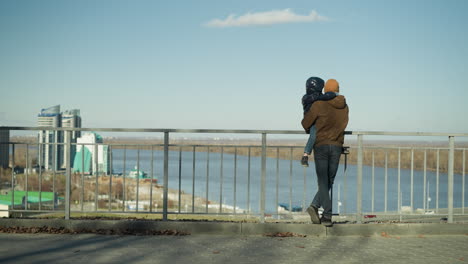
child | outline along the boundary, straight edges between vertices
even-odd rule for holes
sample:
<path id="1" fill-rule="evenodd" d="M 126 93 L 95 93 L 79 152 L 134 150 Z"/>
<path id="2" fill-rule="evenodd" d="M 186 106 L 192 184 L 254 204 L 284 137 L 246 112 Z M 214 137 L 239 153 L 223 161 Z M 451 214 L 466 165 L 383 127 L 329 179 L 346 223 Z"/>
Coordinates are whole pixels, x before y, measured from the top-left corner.
<path id="1" fill-rule="evenodd" d="M 322 90 L 324 86 L 324 80 L 318 77 L 310 77 L 306 82 L 306 94 L 302 98 L 302 102 L 304 114 L 308 112 L 315 101 L 320 100 L 327 101 L 334 98 L 338 95 L 333 92 L 328 92 L 322 95 Z M 310 166 L 308 165 L 308 157 L 311 153 L 315 142 L 316 132 L 315 126 L 314 125 L 306 132 L 310 135 L 305 147 L 303 157 L 302 155 L 301 164 L 306 167 Z"/>

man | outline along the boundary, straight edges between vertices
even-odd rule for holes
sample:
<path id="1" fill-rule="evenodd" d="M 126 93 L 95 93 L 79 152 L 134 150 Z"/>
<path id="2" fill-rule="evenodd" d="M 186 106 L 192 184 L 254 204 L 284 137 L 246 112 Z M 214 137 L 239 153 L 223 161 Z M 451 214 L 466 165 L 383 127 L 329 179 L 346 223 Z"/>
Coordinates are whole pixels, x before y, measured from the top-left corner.
<path id="1" fill-rule="evenodd" d="M 339 162 L 343 147 L 344 139 L 344 131 L 348 123 L 348 116 L 349 110 L 343 95 L 339 95 L 333 99 L 328 101 L 318 101 L 314 103 L 309 111 L 304 116 L 302 123 L 303 128 L 307 131 L 314 124 L 316 128 L 316 139 L 314 147 L 314 158 L 318 183 L 318 190 L 311 204 L 307 209 L 313 223 L 317 225 L 321 223 L 326 226 L 332 226 L 332 204 L 329 193 L 338 169 Z M 329 79 L 325 84 L 324 92 L 332 92 L 339 93 L 339 85 L 337 81 L 333 79 Z M 322 206 L 324 211 L 321 219 L 319 219 L 318 210 Z"/>

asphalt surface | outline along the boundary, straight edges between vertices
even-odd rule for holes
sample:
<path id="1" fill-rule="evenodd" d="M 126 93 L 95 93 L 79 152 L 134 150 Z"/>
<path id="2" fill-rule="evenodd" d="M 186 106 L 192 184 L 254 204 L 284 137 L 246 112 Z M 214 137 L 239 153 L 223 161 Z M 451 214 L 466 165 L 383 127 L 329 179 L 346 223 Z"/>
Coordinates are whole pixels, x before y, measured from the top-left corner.
<path id="1" fill-rule="evenodd" d="M 318 237 L 314 236 L 298 237 L 281 237 L 222 235 L 155 236 L 128 236 L 85 234 L 22 234 L 0 233 L 0 263 L 188 263 L 341 263 L 461 263 L 468 262 L 468 235 L 404 236 L 393 236 L 385 234 L 370 237 L 354 236 Z"/>

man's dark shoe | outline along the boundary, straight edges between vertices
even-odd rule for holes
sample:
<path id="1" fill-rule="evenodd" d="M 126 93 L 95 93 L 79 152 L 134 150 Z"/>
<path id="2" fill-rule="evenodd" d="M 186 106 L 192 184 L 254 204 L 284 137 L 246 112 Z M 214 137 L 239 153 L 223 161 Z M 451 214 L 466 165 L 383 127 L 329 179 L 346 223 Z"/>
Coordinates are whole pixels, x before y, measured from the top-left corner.
<path id="1" fill-rule="evenodd" d="M 308 207 L 306 211 L 310 215 L 312 223 L 315 224 L 320 224 L 321 222 L 319 218 L 318 210 L 319 209 L 315 207 L 311 205 L 311 206 Z"/>
<path id="2" fill-rule="evenodd" d="M 321 224 L 327 227 L 332 227 L 333 225 L 331 217 L 330 218 L 323 215 L 322 214 L 322 218 L 320 220 Z"/>
<path id="3" fill-rule="evenodd" d="M 302 166 L 307 167 L 309 167 L 308 158 L 308 156 L 302 156 L 301 162 Z"/>

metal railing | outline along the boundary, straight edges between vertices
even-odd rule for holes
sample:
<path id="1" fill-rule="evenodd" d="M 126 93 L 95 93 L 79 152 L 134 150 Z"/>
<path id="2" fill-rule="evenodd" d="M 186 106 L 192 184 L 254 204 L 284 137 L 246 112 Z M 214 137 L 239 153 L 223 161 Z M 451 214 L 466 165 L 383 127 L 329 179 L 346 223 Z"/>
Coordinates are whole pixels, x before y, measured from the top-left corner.
<path id="1" fill-rule="evenodd" d="M 0 142 L 12 151 L 10 160 L 11 166 L 15 168 L 15 151 L 21 147 L 25 148 L 26 169 L 23 175 L 23 188 L 26 192 L 22 206 L 15 207 L 15 194 L 19 174 L 12 170 L 9 189 L 12 194 L 10 212 L 37 212 L 64 211 L 66 220 L 72 211 L 85 212 L 108 212 L 112 213 L 129 212 L 126 206 L 135 203 L 135 212 L 161 213 L 163 220 L 167 220 L 169 214 L 235 214 L 258 215 L 262 223 L 268 215 L 292 214 L 294 205 L 301 204 L 299 211 L 304 211 L 314 192 L 315 170 L 302 168 L 295 153 L 301 153 L 302 146 L 268 144 L 267 135 L 303 135 L 304 131 L 272 130 L 165 129 L 84 128 L 26 127 L 0 127 L 0 132 L 5 131 L 63 131 L 70 139 L 72 131 L 143 133 L 162 134 L 162 142 L 155 144 L 109 144 L 108 152 L 110 171 L 98 170 L 85 176 L 83 163 L 79 173 L 73 172 L 70 159 L 65 160 L 64 171 L 57 171 L 54 159 L 53 170 L 48 175 L 52 174 L 52 193 L 57 193 L 57 178 L 64 179 L 63 200 L 53 199 L 51 207 L 44 206 L 41 198 L 45 171 L 40 165 L 37 173 L 39 198 L 33 210 L 28 198 L 31 177 L 30 148 L 35 147 L 39 161 L 43 154 L 40 145 L 52 145 L 54 150 L 62 147 L 68 157 L 72 157 L 72 146 L 93 146 L 97 154 L 98 146 L 105 143 L 50 143 Z M 345 165 L 342 176 L 337 175 L 338 193 L 336 202 L 340 215 L 353 215 L 359 224 L 369 214 L 402 215 L 403 195 L 409 194 L 409 206 L 412 213 L 416 207 L 415 192 L 423 184 L 422 199 L 422 208 L 425 212 L 430 211 L 429 203 L 432 199 L 429 188 L 430 178 L 435 176 L 435 215 L 447 216 L 447 223 L 454 223 L 454 216 L 465 216 L 465 148 L 455 148 L 455 137 L 466 138 L 468 133 L 415 133 L 346 131 L 347 138 L 354 136 L 358 139 L 350 149 L 356 156 L 353 161 L 356 174 L 351 176 Z M 255 134 L 261 137 L 257 144 L 218 144 L 170 143 L 170 135 L 175 133 L 194 134 Z M 447 147 L 404 146 L 364 146 L 363 136 L 412 137 L 444 137 L 448 139 Z M 140 155 L 150 153 L 149 201 L 147 209 L 141 209 L 140 179 L 131 179 L 126 175 L 130 150 L 136 151 L 136 172 L 141 171 Z M 114 185 L 117 180 L 122 183 L 121 210 L 113 208 L 112 197 Z M 457 197 L 454 196 L 454 176 L 455 152 L 462 153 L 460 173 L 457 177 Z M 446 182 L 441 189 L 440 152 L 447 152 Z M 424 153 L 422 176 L 415 175 L 415 152 Z M 107 210 L 100 206 L 100 188 L 104 183 L 108 179 Z M 154 200 L 155 187 L 162 187 L 162 210 L 156 209 Z M 119 153 L 122 157 L 122 176 L 114 173 L 114 156 Z M 430 171 L 428 177 L 427 156 L 436 152 L 435 172 Z M 163 185 L 154 184 L 155 177 L 154 168 L 159 161 Z M 204 186 L 197 185 L 206 193 L 196 195 L 197 177 L 205 173 Z M 378 151 L 383 152 L 384 166 L 379 166 L 376 174 L 375 158 Z M 191 205 L 191 209 L 182 210 L 182 202 L 185 192 L 191 193 L 189 201 L 184 205 Z M 210 188 L 213 183 L 219 184 L 219 189 L 215 189 L 218 199 L 210 198 Z M 135 201 L 128 200 L 127 186 L 135 187 Z M 72 187 L 79 195 L 79 207 L 72 204 Z M 397 152 L 396 166 L 389 166 L 389 156 Z M 286 200 L 287 211 L 280 212 L 280 199 Z M 92 193 L 86 185 L 94 189 L 94 196 L 85 199 L 85 193 Z M 410 152 L 410 159 L 402 159 L 402 152 Z M 90 203 L 94 197 L 93 209 L 85 208 L 86 202 Z M 258 169 L 252 169 L 253 160 L 260 163 Z M 95 169 L 99 167 L 97 155 L 93 159 Z M 408 169 L 402 168 L 402 162 L 411 162 Z M 354 176 L 356 181 L 353 189 L 348 186 Z M 213 173 L 213 162 L 219 167 L 218 173 Z M 251 208 L 252 202 L 258 202 L 258 210 Z M 409 177 L 402 177 L 402 169 L 409 173 Z M 191 155 L 191 164 L 182 158 Z M 226 197 L 227 189 L 231 192 L 232 200 Z M 240 199 L 244 202 L 245 208 L 239 209 Z M 446 207 L 439 207 L 439 200 L 444 201 Z M 204 159 L 200 160 L 199 152 L 205 152 Z M 190 184 L 182 188 L 187 179 L 191 179 Z M 176 183 L 177 188 L 170 188 L 170 182 Z M 446 201 L 439 196 L 446 192 Z M 224 162 L 228 158 L 233 160 L 231 164 Z M 459 207 L 454 211 L 454 199 Z M 370 154 L 371 161 L 363 161 Z M 283 178 L 287 178 L 287 183 L 280 183 Z M 162 156 L 155 158 L 155 151 Z M 348 195 L 355 194 L 355 201 Z M 256 155 L 251 154 L 252 150 L 257 151 Z M 232 184 L 225 184 L 229 178 Z M 302 185 L 302 192 L 296 191 Z M 226 173 L 227 166 L 232 172 Z M 384 183 L 376 185 L 376 180 Z M 242 194 L 246 200 L 238 198 Z M 226 199 L 231 205 L 224 204 Z M 203 164 L 204 170 L 199 172 Z M 389 184 L 392 179 L 397 181 Z"/>

